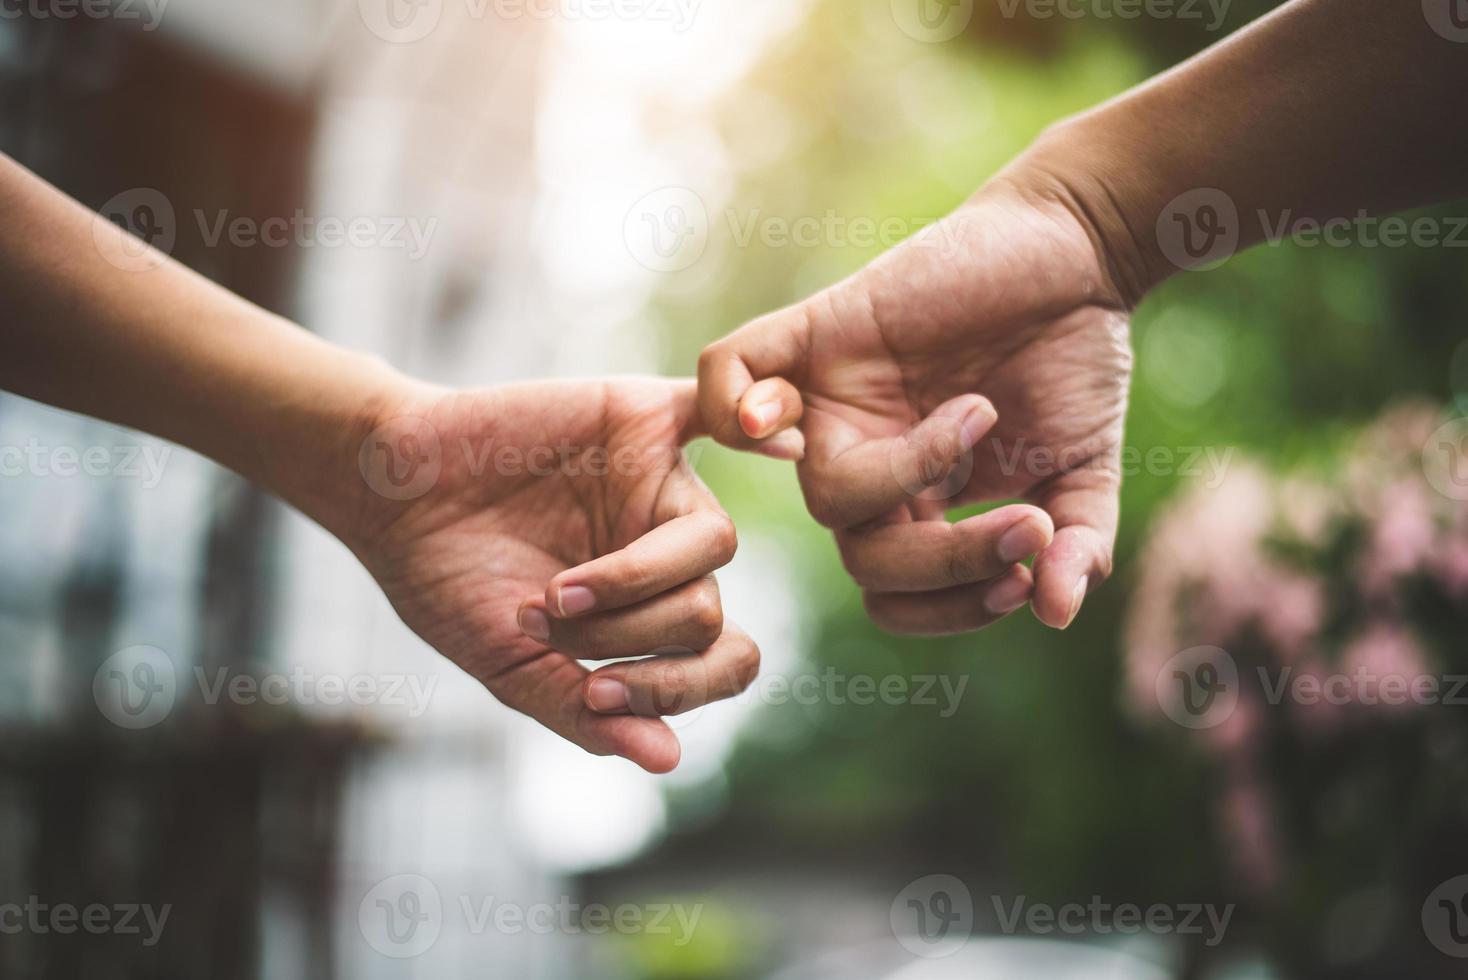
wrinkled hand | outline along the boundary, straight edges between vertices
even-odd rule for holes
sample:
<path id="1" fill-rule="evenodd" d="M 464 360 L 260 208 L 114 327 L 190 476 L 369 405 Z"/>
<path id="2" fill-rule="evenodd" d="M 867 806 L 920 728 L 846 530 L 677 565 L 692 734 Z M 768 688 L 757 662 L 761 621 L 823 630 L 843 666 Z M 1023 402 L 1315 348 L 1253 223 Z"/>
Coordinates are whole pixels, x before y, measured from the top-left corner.
<path id="1" fill-rule="evenodd" d="M 844 563 L 864 591 L 867 608 L 878 625 L 897 633 L 945 634 L 977 629 L 1030 601 L 1039 619 L 1060 629 L 1071 624 L 1083 600 L 1109 574 L 1118 510 L 1120 448 L 1131 365 L 1128 314 L 1081 220 L 1062 197 L 999 178 L 953 215 L 887 253 L 855 276 L 801 303 L 755 321 L 706 349 L 699 364 L 700 409 L 716 440 L 798 462 L 798 474 L 810 513 L 835 532 Z M 1037 506 L 1010 505 L 952 524 L 943 517 L 946 506 L 1016 498 Z M 1034 554 L 1033 571 L 1020 563 Z"/>
<path id="2" fill-rule="evenodd" d="M 361 450 L 361 472 L 376 490 L 349 543 L 375 577 L 404 621 L 422 638 L 488 687 L 498 699 L 595 754 L 622 756 L 656 773 L 673 769 L 681 755 L 677 737 L 658 716 L 675 714 L 742 691 L 758 672 L 759 652 L 747 636 L 725 623 L 713 571 L 731 560 L 736 546 L 733 525 L 689 466 L 680 447 L 699 433 L 693 382 L 631 379 L 601 382 L 527 384 L 476 392 L 422 391 L 387 408 Z M 659 655 L 588 671 L 577 660 L 637 657 Z"/>

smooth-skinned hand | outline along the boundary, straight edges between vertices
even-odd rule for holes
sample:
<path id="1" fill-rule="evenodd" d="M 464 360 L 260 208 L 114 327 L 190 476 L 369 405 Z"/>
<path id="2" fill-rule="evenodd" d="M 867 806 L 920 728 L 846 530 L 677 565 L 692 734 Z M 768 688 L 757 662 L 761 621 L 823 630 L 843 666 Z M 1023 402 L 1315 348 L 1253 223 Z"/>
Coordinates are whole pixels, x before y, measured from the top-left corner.
<path id="1" fill-rule="evenodd" d="M 472 392 L 424 389 L 383 409 L 362 448 L 362 473 L 384 493 L 372 494 L 348 541 L 411 629 L 486 686 L 500 700 L 596 755 L 620 755 L 653 772 L 670 771 L 680 759 L 679 740 L 662 719 L 741 692 L 757 673 L 760 652 L 746 635 L 725 621 L 713 572 L 732 558 L 736 545 L 734 526 L 689 466 L 681 447 L 701 432 L 692 381 L 621 379 L 612 381 L 525 384 Z M 431 486 L 400 501 L 394 487 L 418 478 L 412 462 L 430 467 Z M 621 660 L 589 672 L 579 660 Z"/>

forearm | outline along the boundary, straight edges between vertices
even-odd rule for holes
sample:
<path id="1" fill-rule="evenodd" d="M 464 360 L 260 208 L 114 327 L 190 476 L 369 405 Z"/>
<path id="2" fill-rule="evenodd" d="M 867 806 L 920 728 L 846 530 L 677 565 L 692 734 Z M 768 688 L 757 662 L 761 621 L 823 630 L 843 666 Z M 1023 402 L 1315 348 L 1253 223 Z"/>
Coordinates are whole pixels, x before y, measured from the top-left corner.
<path id="1" fill-rule="evenodd" d="M 116 262 L 125 243 L 136 259 L 139 245 L 122 231 L 69 199 L 10 160 L 0 156 L 0 212 L 7 219 L 0 237 L 0 291 L 6 303 L 0 326 L 0 387 L 44 402 L 150 432 L 199 451 L 284 498 L 339 534 L 352 509 L 349 473 L 355 469 L 356 449 L 377 406 L 408 384 L 383 363 L 335 347 L 237 297 L 157 252 L 133 262 Z"/>
<path id="2" fill-rule="evenodd" d="M 1178 67 L 1104 105 L 1052 128 L 1016 166 L 1030 180 L 1042 173 L 1086 215 L 1111 262 L 1121 293 L 1130 304 L 1180 267 L 1178 252 L 1187 221 L 1198 221 L 1197 208 L 1216 202 L 1234 210 L 1238 249 L 1275 236 L 1299 219 L 1327 220 L 1439 201 L 1468 190 L 1468 128 L 1462 125 L 1461 93 L 1468 90 L 1468 44 L 1450 42 L 1430 25 L 1418 0 L 1296 0 Z M 1178 203 L 1180 195 L 1210 189 L 1227 197 L 1202 193 Z"/>

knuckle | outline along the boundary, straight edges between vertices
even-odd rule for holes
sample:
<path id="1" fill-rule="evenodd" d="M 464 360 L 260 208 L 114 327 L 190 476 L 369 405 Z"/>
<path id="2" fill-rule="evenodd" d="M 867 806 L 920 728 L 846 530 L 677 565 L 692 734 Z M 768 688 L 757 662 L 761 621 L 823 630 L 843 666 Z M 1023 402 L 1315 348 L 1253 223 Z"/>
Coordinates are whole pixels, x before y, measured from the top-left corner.
<path id="1" fill-rule="evenodd" d="M 677 714 L 692 707 L 699 694 L 698 687 L 688 664 L 681 660 L 673 660 L 660 666 L 654 688 L 654 697 L 656 713 L 660 715 L 668 715 Z"/>
<path id="2" fill-rule="evenodd" d="M 881 597 L 870 593 L 863 593 L 863 605 L 872 623 L 885 632 L 897 635 L 902 635 L 903 631 L 900 627 L 899 619 L 894 613 L 890 603 Z"/>
<path id="3" fill-rule="evenodd" d="M 946 573 L 949 581 L 954 584 L 964 584 L 979 580 L 981 559 L 977 553 L 959 543 L 955 542 L 948 547 L 946 557 Z"/>
<path id="4" fill-rule="evenodd" d="M 864 585 L 869 577 L 869 570 L 864 558 L 864 551 L 858 539 L 852 536 L 844 534 L 837 534 L 838 553 L 844 569 L 850 577 L 860 585 Z"/>
<path id="5" fill-rule="evenodd" d="M 811 480 L 804 483 L 804 494 L 809 513 L 819 524 L 829 529 L 835 529 L 845 526 L 842 513 L 843 509 L 832 487 L 823 481 Z"/>
<path id="6" fill-rule="evenodd" d="M 619 581 L 626 588 L 633 592 L 640 592 L 648 587 L 655 574 L 653 567 L 643 558 L 632 554 L 622 555 L 621 567 L 616 570 L 615 576 L 608 576 L 609 581 Z"/>
<path id="7" fill-rule="evenodd" d="M 587 630 L 569 634 L 564 644 L 567 649 L 578 653 L 588 659 L 599 659 L 607 655 L 609 646 L 606 639 L 597 630 Z"/>
<path id="8" fill-rule="evenodd" d="M 689 616 L 698 633 L 710 643 L 722 633 L 724 622 L 724 615 L 718 589 L 711 579 L 707 579 L 693 591 L 690 598 L 691 604 Z"/>
<path id="9" fill-rule="evenodd" d="M 734 693 L 741 693 L 748 689 L 758 676 L 762 658 L 759 648 L 750 640 L 746 638 L 742 643 L 734 662 Z"/>
<path id="10" fill-rule="evenodd" d="M 735 524 L 726 514 L 718 514 L 712 529 L 712 542 L 715 553 L 725 562 L 733 558 L 738 546 L 738 536 Z"/>

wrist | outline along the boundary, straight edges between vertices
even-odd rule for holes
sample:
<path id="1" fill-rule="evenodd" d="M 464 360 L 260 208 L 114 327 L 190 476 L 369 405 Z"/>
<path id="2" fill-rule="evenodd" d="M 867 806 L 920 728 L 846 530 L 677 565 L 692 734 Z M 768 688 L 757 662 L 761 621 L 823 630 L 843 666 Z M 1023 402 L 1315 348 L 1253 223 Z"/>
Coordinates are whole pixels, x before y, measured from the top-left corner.
<path id="1" fill-rule="evenodd" d="M 333 347 L 310 338 L 317 350 L 304 352 L 296 367 L 306 372 L 299 387 L 304 394 L 273 414 L 270 428 L 263 433 L 259 482 L 347 544 L 354 552 L 376 527 L 392 519 L 385 512 L 405 499 L 390 477 L 401 476 L 395 469 L 385 478 L 381 465 L 374 468 L 373 447 L 390 445 L 396 452 L 403 437 L 413 435 L 405 421 L 428 415 L 439 390 L 406 376 L 375 356 Z"/>
<path id="2" fill-rule="evenodd" d="M 1161 176 L 1150 173 L 1142 154 L 1128 151 L 1125 140 L 1112 135 L 1104 121 L 1093 114 L 1068 119 L 1049 128 L 996 178 L 1030 199 L 1057 205 L 1068 211 L 1090 239 L 1115 304 L 1128 311 L 1136 307 L 1150 291 L 1177 270 L 1158 248 L 1155 230 L 1156 220 L 1149 190 Z"/>

